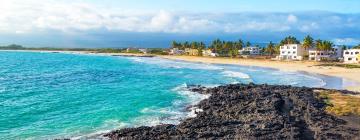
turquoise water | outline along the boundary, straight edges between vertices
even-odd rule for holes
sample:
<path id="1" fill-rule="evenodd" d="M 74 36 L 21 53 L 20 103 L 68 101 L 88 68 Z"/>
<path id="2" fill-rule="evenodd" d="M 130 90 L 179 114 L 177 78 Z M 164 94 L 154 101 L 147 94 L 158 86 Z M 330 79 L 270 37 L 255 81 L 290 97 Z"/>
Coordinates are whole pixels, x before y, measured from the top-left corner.
<path id="1" fill-rule="evenodd" d="M 329 86 L 337 88 L 341 88 L 342 79 L 332 78 L 293 72 L 288 72 L 256 67 L 244 67 L 228 65 L 215 65 L 166 60 L 159 58 L 131 58 L 108 56 L 82 55 L 25 52 L 0 52 L 0 139 L 39 139 L 62 138 L 90 136 L 118 128 L 145 125 L 154 125 L 162 123 L 178 123 L 182 119 L 194 115 L 185 110 L 187 105 L 192 104 L 206 97 L 185 90 L 186 85 L 195 84 L 210 86 L 240 82 L 245 83 L 250 82 L 276 84 L 288 84 L 298 86 L 324 87 Z M 336 85 L 328 84 L 329 79 Z"/>

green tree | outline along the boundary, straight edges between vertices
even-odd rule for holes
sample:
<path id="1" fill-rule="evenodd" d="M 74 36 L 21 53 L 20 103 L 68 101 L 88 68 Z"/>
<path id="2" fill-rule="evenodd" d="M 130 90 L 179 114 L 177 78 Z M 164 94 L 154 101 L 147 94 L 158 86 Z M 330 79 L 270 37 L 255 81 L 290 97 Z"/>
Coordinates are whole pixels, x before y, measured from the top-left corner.
<path id="1" fill-rule="evenodd" d="M 228 41 L 224 43 L 223 48 L 223 53 L 221 54 L 226 55 L 227 55 L 231 57 L 234 57 L 234 51 L 233 53 L 234 49 L 234 46 L 232 42 Z"/>
<path id="2" fill-rule="evenodd" d="M 270 41 L 265 50 L 266 53 L 272 56 L 274 53 L 275 55 L 275 48 L 274 43 L 271 42 L 273 41 Z"/>
<path id="3" fill-rule="evenodd" d="M 190 45 L 188 41 L 186 41 L 186 42 L 182 44 L 182 50 L 185 50 L 185 48 L 190 48 Z"/>
<path id="4" fill-rule="evenodd" d="M 333 43 L 330 41 L 324 40 L 326 41 L 318 40 L 316 42 L 316 49 L 322 51 L 327 51 L 332 49 Z"/>
<path id="5" fill-rule="evenodd" d="M 246 43 L 246 47 L 250 47 L 251 45 L 251 44 L 248 40 Z"/>
<path id="6" fill-rule="evenodd" d="M 303 43 L 303 47 L 307 50 L 310 48 L 312 48 L 314 43 L 314 39 L 309 35 L 308 35 L 304 38 Z"/>
<path id="7" fill-rule="evenodd" d="M 342 45 L 342 50 L 346 50 L 347 48 L 347 46 L 346 45 Z M 360 45 L 359 46 L 360 48 Z"/>
<path id="8" fill-rule="evenodd" d="M 182 44 L 175 41 L 172 41 L 171 46 L 171 48 L 176 48 L 181 49 L 182 45 Z"/>
<path id="9" fill-rule="evenodd" d="M 289 37 L 285 37 L 282 41 L 281 39 L 280 45 L 291 44 L 300 44 L 300 40 L 299 42 L 295 37 L 291 36 L 287 36 Z"/>
<path id="10" fill-rule="evenodd" d="M 234 47 L 235 46 L 237 50 L 241 50 L 244 46 L 244 42 L 240 39 L 238 41 L 234 43 Z"/>
<path id="11" fill-rule="evenodd" d="M 353 48 L 355 49 L 360 49 L 360 44 L 358 44 L 358 45 Z"/>
<path id="12" fill-rule="evenodd" d="M 198 55 L 200 56 L 204 55 L 202 53 L 203 50 L 205 50 L 206 46 L 203 42 L 200 42 L 198 48 L 197 47 L 198 51 Z"/>

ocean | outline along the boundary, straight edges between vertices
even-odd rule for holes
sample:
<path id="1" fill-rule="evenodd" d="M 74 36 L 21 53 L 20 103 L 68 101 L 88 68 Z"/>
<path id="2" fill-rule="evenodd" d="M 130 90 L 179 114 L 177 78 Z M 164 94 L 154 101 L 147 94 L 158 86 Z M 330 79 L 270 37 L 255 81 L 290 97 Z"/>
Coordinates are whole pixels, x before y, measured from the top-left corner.
<path id="1" fill-rule="evenodd" d="M 227 65 L 218 65 L 168 60 L 160 58 L 146 58 L 90 55 L 82 54 L 49 53 L 31 52 L 7 52 L 1 51 L 0 59 L 0 139 L 37 139 L 72 138 L 85 138 L 120 128 L 167 123 L 177 124 L 182 119 L 195 116 L 192 112 L 185 109 L 191 104 L 195 104 L 208 96 L 191 93 L 185 88 L 189 85 L 201 85 L 209 87 L 227 84 L 254 82 L 258 84 L 262 83 L 314 87 L 324 87 L 342 89 L 346 81 L 340 78 L 330 77 L 299 72 L 282 71 L 268 68 Z"/>

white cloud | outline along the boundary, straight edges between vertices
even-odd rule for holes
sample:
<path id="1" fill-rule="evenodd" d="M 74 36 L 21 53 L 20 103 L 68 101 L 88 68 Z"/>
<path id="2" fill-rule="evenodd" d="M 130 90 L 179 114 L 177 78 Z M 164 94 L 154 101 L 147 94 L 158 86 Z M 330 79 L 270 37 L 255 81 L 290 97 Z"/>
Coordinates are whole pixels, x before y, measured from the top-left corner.
<path id="1" fill-rule="evenodd" d="M 334 43 L 338 45 L 343 45 L 344 44 L 351 45 L 355 45 L 360 44 L 360 39 L 350 38 L 337 38 L 333 40 Z"/>
<path id="2" fill-rule="evenodd" d="M 302 32 L 311 33 L 324 32 L 328 30 L 351 31 L 359 31 L 359 16 L 353 15 L 345 18 L 340 15 L 334 15 L 330 14 L 326 15 L 316 16 L 315 12 L 313 17 L 299 13 L 292 14 L 282 13 L 253 13 L 249 12 L 232 14 L 188 13 L 182 13 L 174 11 L 171 12 L 163 10 L 149 13 L 141 10 L 135 11 L 129 11 L 126 9 L 117 9 L 113 7 L 101 7 L 82 0 L 67 1 L 43 0 L 24 0 L 20 1 L 12 0 L 0 0 L 0 33 L 5 33 L 22 34 L 45 31 L 49 30 L 70 33 L 86 32 L 92 30 L 104 30 L 118 32 L 154 32 L 177 33 L 214 33 L 223 32 L 227 33 L 276 32 Z M 344 24 L 329 24 L 329 20 L 334 21 L 344 21 Z"/>
<path id="3" fill-rule="evenodd" d="M 174 22 L 174 18 L 172 14 L 168 12 L 165 11 L 161 11 L 156 15 L 151 18 L 150 26 L 151 24 L 152 29 L 157 30 L 155 31 L 168 30 L 173 25 L 175 21 Z"/>
<path id="4" fill-rule="evenodd" d="M 316 22 L 312 22 L 308 24 L 304 24 L 299 28 L 301 32 L 306 32 L 313 31 L 319 28 L 319 26 Z"/>
<path id="5" fill-rule="evenodd" d="M 290 14 L 289 16 L 288 14 L 287 21 L 290 23 L 296 23 L 298 20 L 297 16 L 293 15 L 294 14 Z"/>

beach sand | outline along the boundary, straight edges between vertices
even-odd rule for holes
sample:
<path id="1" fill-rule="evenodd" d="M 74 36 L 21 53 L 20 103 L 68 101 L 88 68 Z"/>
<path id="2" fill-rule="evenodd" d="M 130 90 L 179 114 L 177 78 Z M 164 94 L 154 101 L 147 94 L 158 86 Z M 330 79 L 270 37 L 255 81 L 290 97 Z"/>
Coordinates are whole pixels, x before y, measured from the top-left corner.
<path id="1" fill-rule="evenodd" d="M 175 60 L 179 60 L 193 62 L 198 62 L 214 64 L 229 64 L 249 66 L 256 66 L 263 67 L 274 68 L 287 71 L 302 71 L 312 73 L 321 74 L 323 75 L 339 77 L 354 81 L 360 84 L 360 69 L 351 69 L 339 67 L 329 66 L 315 66 L 322 63 L 318 62 L 304 61 L 280 61 L 257 59 L 251 59 L 229 58 L 222 58 L 216 57 L 218 58 L 209 57 L 187 56 L 173 56 L 167 55 L 165 56 L 159 56 L 159 57 L 167 59 Z M 344 87 L 348 90 L 360 92 L 360 85 L 356 85 L 358 86 L 354 86 Z"/>

